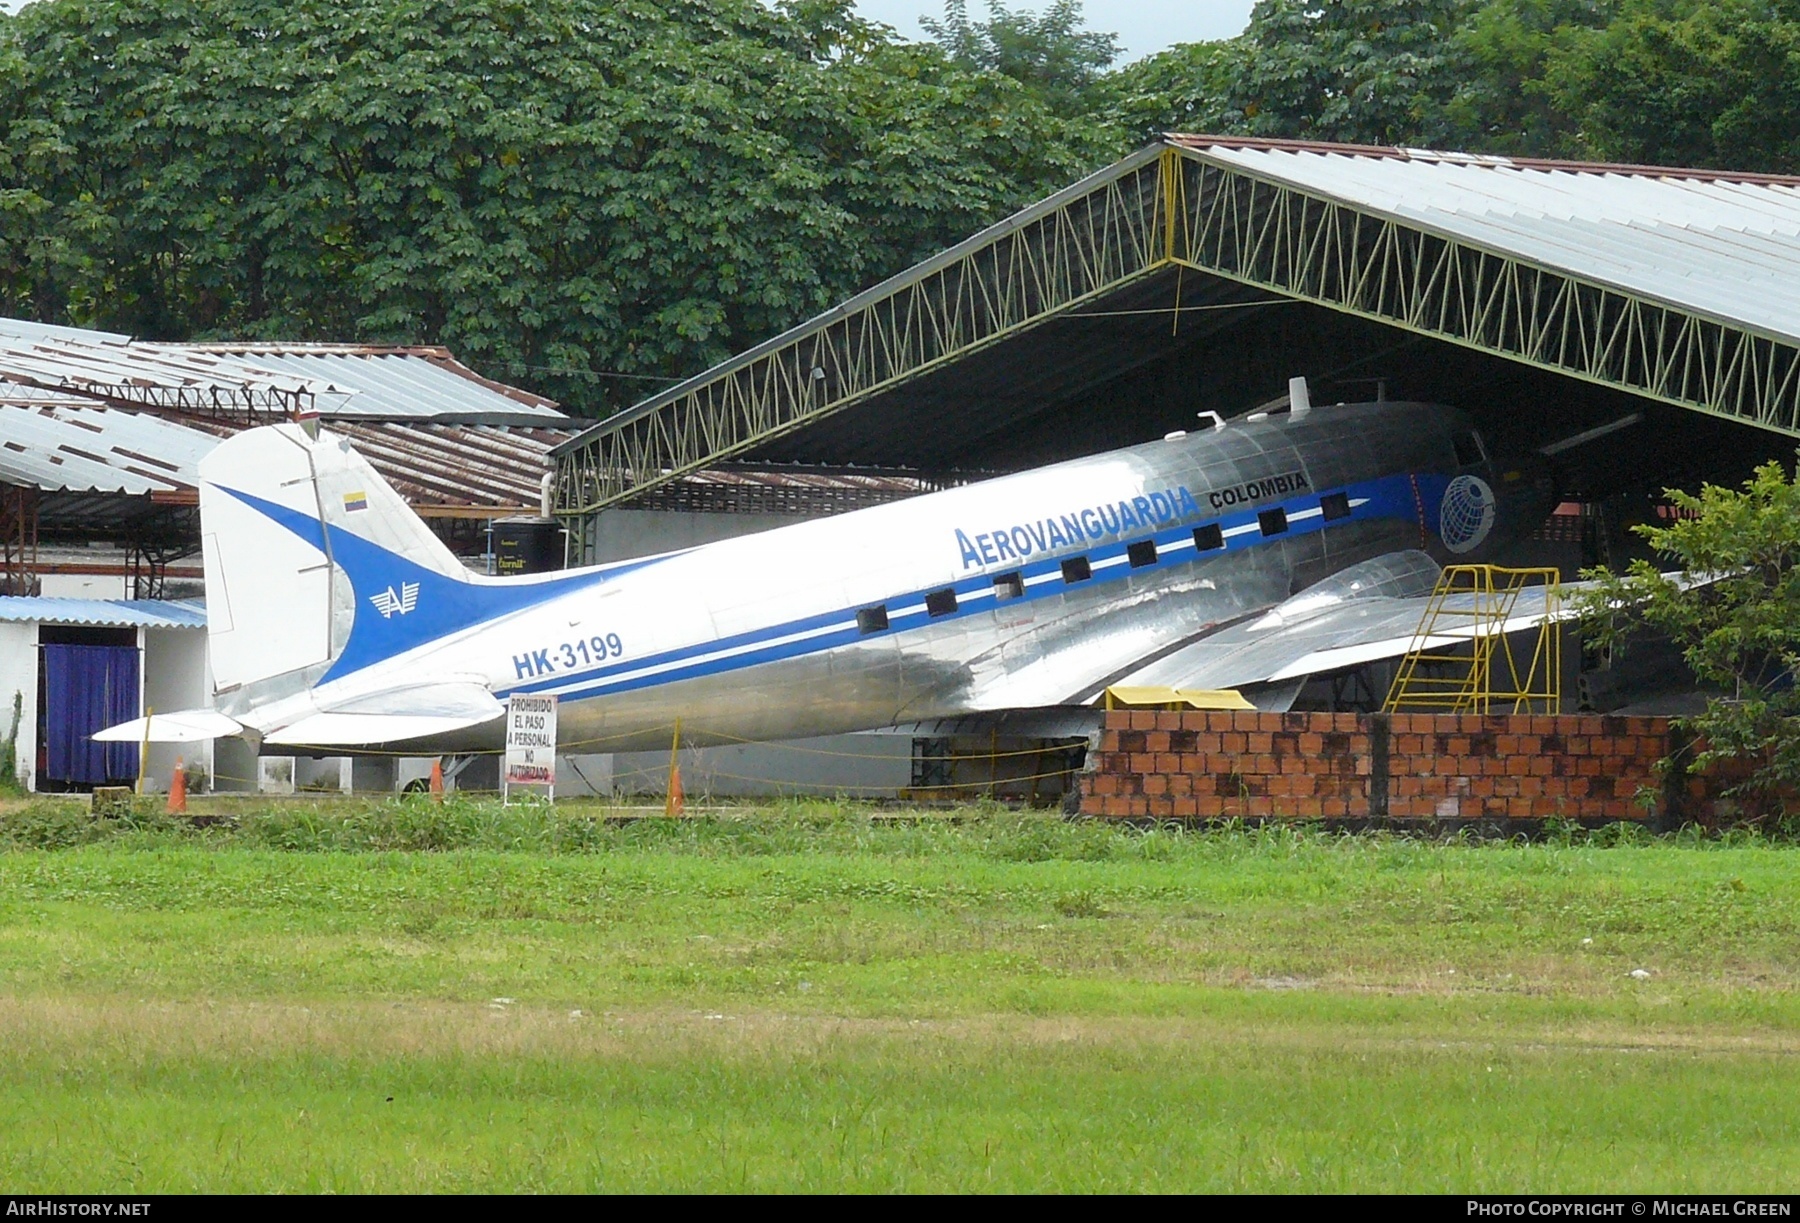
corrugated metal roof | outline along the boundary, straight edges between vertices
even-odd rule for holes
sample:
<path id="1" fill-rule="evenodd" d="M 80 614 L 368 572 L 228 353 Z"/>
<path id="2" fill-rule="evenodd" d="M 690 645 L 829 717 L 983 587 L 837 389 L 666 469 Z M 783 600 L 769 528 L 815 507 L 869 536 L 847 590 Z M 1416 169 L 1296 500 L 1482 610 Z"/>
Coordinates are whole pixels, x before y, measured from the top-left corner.
<path id="1" fill-rule="evenodd" d="M 475 506 L 537 513 L 542 477 L 551 469 L 550 450 L 570 434 L 564 429 L 358 421 L 341 419 L 330 422 L 328 428 L 349 438 L 353 445 L 409 502 L 419 507 Z"/>
<path id="2" fill-rule="evenodd" d="M 281 417 L 300 407 L 326 417 L 503 425 L 558 425 L 568 421 L 552 400 L 478 376 L 441 347 L 258 343 L 197 344 L 142 342 L 117 334 L 0 318 L 0 379 L 45 392 L 82 394 L 118 405 L 231 416 L 240 419 Z"/>
<path id="3" fill-rule="evenodd" d="M 190 491 L 196 487 L 198 461 L 216 445 L 219 438 L 161 416 L 108 408 L 89 402 L 41 401 L 35 406 L 23 406 L 31 397 L 12 394 L 16 388 L 0 385 L 0 482 L 53 491 L 125 493 L 135 495 Z"/>
<path id="4" fill-rule="evenodd" d="M 735 465 L 709 468 L 687 474 L 655 489 L 633 503 L 633 508 L 708 513 L 778 513 L 813 515 L 843 512 L 889 502 L 944 487 L 944 482 L 913 472 L 848 467 L 840 468 L 794 465 L 751 467 Z"/>
<path id="5" fill-rule="evenodd" d="M 567 420 L 554 401 L 482 378 L 455 360 L 446 349 L 435 347 L 387 347 L 354 345 L 246 344 L 150 345 L 193 353 L 227 355 L 301 379 L 325 383 L 353 392 L 344 402 L 321 406 L 321 414 L 330 419 L 412 420 L 491 425 L 557 425 Z"/>
<path id="6" fill-rule="evenodd" d="M 1427 151 L 1173 135 L 1167 138 L 1207 160 L 1627 292 L 1783 339 L 1800 340 L 1800 179 L 1699 170 L 1534 161 Z"/>
<path id="7" fill-rule="evenodd" d="M 42 623 L 96 627 L 129 627 L 202 629 L 206 627 L 205 604 L 196 600 L 170 601 L 148 600 L 95 600 L 71 598 L 0 596 L 0 622 L 21 623 Z"/>
<path id="8" fill-rule="evenodd" d="M 150 406 L 286 412 L 301 398 L 324 411 L 338 406 L 350 393 L 322 379 L 271 368 L 227 352 L 211 352 L 192 346 L 146 344 L 113 334 L 0 318 L 0 378 L 43 389 L 72 391 L 110 400 Z"/>
<path id="9" fill-rule="evenodd" d="M 53 493 L 188 494 L 197 488 L 199 460 L 238 427 L 229 421 L 140 412 L 105 406 L 75 395 L 0 383 L 0 481 Z M 344 435 L 413 505 L 438 508 L 461 506 L 511 512 L 536 509 L 550 448 L 568 436 L 564 429 L 366 421 L 332 420 L 327 427 Z"/>

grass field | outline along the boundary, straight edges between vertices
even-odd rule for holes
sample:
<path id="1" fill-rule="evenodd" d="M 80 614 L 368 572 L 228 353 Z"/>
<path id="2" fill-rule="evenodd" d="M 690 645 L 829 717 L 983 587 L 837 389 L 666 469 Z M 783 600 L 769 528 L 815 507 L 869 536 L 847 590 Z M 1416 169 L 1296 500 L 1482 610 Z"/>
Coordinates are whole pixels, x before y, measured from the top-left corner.
<path id="1" fill-rule="evenodd" d="M 245 806 L 235 827 L 97 826 L 76 806 L 14 805 L 0 816 L 0 1183 L 12 1191 L 689 1189 L 1800 1191 L 1800 848 L 1752 839 L 1466 844 L 1237 830 L 1144 832 L 993 811 L 899 821 L 828 805 L 770 808 L 731 818 L 607 822 L 595 811 L 423 803 Z"/>

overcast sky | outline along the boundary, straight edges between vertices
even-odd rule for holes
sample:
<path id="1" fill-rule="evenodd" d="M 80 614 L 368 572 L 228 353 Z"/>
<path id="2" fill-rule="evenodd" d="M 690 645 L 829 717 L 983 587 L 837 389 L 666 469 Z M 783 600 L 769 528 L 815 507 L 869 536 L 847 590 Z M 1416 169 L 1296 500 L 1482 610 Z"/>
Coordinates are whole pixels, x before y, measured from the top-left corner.
<path id="1" fill-rule="evenodd" d="M 1243 32 L 1254 0 L 1086 0 L 1083 9 L 1087 28 L 1117 34 L 1124 49 L 1120 63 L 1129 62 L 1178 43 L 1227 38 Z M 905 37 L 917 39 L 925 37 L 918 20 L 921 15 L 942 18 L 942 0 L 857 0 L 857 9 L 864 17 L 890 25 Z M 967 0 L 970 19 L 980 20 L 986 17 L 986 0 Z M 1037 0 L 1015 0 L 1007 7 L 1040 12 L 1045 5 Z"/>

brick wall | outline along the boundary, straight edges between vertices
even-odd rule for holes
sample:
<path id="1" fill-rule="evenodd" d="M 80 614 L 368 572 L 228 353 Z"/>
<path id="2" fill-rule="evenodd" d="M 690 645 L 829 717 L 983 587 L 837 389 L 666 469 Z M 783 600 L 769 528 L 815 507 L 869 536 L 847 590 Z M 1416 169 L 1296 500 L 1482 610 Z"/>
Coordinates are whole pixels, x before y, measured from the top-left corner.
<path id="1" fill-rule="evenodd" d="M 1586 715 L 1538 716 L 1115 711 L 1107 714 L 1097 756 L 1083 782 L 1082 811 L 1091 815 L 1146 818 L 1317 818 L 1423 820 L 1649 819 L 1660 812 L 1636 801 L 1641 788 L 1662 792 L 1652 766 L 1669 751 L 1667 719 Z"/>

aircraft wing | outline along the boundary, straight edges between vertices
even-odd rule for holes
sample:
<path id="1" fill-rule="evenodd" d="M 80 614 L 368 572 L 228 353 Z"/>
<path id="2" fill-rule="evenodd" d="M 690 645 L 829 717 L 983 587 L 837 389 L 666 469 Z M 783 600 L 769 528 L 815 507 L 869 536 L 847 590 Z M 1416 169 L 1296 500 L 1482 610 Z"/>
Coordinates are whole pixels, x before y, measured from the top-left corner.
<path id="1" fill-rule="evenodd" d="M 324 747 L 392 743 L 456 731 L 490 722 L 503 716 L 506 707 L 482 684 L 470 679 L 400 687 L 364 694 L 331 705 L 264 733 L 264 744 Z"/>
<path id="2" fill-rule="evenodd" d="M 1406 654 L 1414 648 L 1440 649 L 1472 638 L 1539 627 L 1547 619 L 1545 591 L 1540 587 L 1521 591 L 1504 626 L 1479 625 L 1471 615 L 1449 617 L 1446 628 L 1421 642 L 1414 640 L 1431 596 L 1354 598 L 1299 620 L 1273 614 L 1232 625 L 1155 660 L 1117 682 L 1123 684 L 1210 688 L 1237 688 L 1259 684 L 1277 684 Z M 1445 602 L 1448 612 L 1473 613 L 1476 596 L 1453 596 Z M 1552 618 L 1567 619 L 1573 614 L 1563 605 Z"/>
<path id="3" fill-rule="evenodd" d="M 1566 599 L 1553 614 L 1547 611 L 1544 588 L 1527 588 L 1518 594 L 1506 624 L 1475 627 L 1475 594 L 1452 596 L 1446 603 L 1445 629 L 1422 643 L 1414 640 L 1439 576 L 1439 567 L 1423 553 L 1402 551 L 1348 567 L 1268 610 L 1221 625 L 1197 624 L 1173 641 L 1151 615 L 1124 626 L 1106 640 L 1111 650 L 1082 649 L 1035 658 L 1027 667 L 996 674 L 978 690 L 971 711 L 1093 705 L 1110 686 L 1240 690 L 1261 709 L 1286 709 L 1307 677 L 1405 654 L 1413 648 L 1443 648 L 1476 635 L 1536 628 L 1547 616 L 1570 617 Z M 1179 607 L 1157 610 L 1179 616 Z"/>
<path id="4" fill-rule="evenodd" d="M 1221 621 L 1216 599 L 1163 598 L 1111 613 L 1104 634 L 1083 634 L 1067 648 L 1030 653 L 1022 663 L 1002 655 L 976 674 L 964 708 L 970 713 L 1094 705 L 1108 687 L 1122 685 L 1217 688 L 1264 685 L 1263 690 L 1246 694 L 1259 708 L 1286 709 L 1298 692 L 1298 682 L 1267 683 L 1273 675 L 1315 649 L 1349 643 L 1345 637 L 1327 632 L 1301 638 L 1275 630 L 1307 623 L 1337 623 L 1342 630 L 1366 615 L 1327 616 L 1344 608 L 1386 606 L 1405 622 L 1393 631 L 1409 639 L 1418 622 L 1419 610 L 1400 612 L 1393 605 L 1415 609 L 1410 597 L 1429 595 L 1438 581 L 1440 566 L 1423 552 L 1405 551 L 1372 558 L 1345 568 L 1271 608 L 1268 603 L 1240 604 L 1237 613 Z M 1240 665 L 1220 666 L 1253 648 L 1256 656 Z M 1212 683 L 1208 675 L 1229 674 L 1229 682 Z"/>

